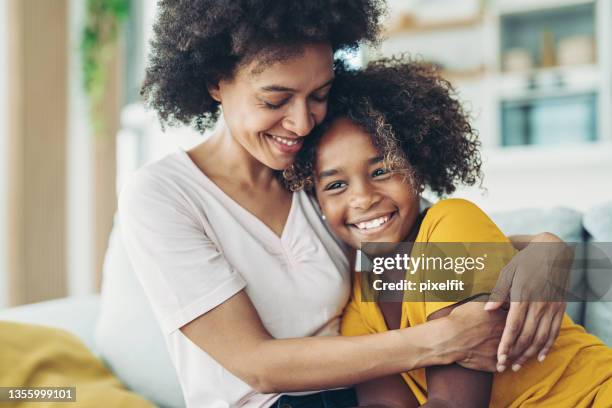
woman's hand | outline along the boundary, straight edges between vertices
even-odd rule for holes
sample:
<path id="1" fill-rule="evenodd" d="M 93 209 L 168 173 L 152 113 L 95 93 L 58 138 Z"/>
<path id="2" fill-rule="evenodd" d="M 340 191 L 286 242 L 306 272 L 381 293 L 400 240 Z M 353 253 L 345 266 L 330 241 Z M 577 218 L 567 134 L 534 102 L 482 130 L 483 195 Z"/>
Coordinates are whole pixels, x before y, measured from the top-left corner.
<path id="1" fill-rule="evenodd" d="M 544 360 L 558 335 L 566 308 L 565 297 L 574 252 L 553 234 L 544 233 L 535 236 L 527 246 L 514 256 L 502 271 L 490 300 L 485 306 L 485 310 L 496 310 L 509 303 L 509 310 L 506 325 L 498 350 L 498 362 L 497 371 L 503 372 L 511 362 L 513 371 L 518 371 L 527 360 L 537 355 L 540 362 Z"/>
<path id="2" fill-rule="evenodd" d="M 497 350 L 505 325 L 507 313 L 503 310 L 484 311 L 481 302 L 474 301 L 465 303 L 454 308 L 446 318 L 450 324 L 450 332 L 453 334 L 444 347 L 454 351 L 456 356 L 454 361 L 466 368 L 484 371 L 495 372 L 497 364 Z"/>

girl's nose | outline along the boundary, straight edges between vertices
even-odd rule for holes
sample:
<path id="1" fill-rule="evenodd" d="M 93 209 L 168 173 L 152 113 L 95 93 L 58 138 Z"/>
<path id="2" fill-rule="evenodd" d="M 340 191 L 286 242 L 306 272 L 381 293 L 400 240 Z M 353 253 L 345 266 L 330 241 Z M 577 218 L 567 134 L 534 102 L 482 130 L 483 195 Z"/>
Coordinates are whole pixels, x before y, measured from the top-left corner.
<path id="1" fill-rule="evenodd" d="M 380 201 L 380 196 L 375 190 L 369 183 L 362 183 L 359 185 L 353 186 L 352 193 L 350 199 L 350 204 L 352 208 L 363 210 L 367 210 Z"/>

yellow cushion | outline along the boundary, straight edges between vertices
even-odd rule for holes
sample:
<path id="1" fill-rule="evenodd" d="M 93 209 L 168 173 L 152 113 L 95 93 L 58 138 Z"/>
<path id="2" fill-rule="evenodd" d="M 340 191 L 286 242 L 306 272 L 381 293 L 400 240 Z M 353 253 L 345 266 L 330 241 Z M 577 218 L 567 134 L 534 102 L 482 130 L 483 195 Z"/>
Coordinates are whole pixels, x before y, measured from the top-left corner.
<path id="1" fill-rule="evenodd" d="M 136 394 L 124 388 L 122 384 L 84 344 L 73 335 L 63 330 L 28 324 L 0 321 L 0 382 L 0 386 L 7 387 L 76 387 L 76 407 L 152 408 L 153 404 Z M 22 408 L 40 408 L 58 406 L 56 402 L 21 402 L 18 406 Z M 17 404 L 2 402 L 1 407 L 16 407 Z"/>

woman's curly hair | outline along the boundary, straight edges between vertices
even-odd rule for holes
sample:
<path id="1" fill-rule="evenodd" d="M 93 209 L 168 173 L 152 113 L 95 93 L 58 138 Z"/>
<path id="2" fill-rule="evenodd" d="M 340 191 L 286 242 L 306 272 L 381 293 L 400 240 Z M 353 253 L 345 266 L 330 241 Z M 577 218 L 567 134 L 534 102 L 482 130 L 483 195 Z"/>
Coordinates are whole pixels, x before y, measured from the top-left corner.
<path id="1" fill-rule="evenodd" d="M 214 124 L 218 116 L 219 104 L 208 94 L 207 86 L 223 79 L 231 79 L 237 67 L 260 57 L 265 65 L 288 57 L 300 51 L 302 45 L 320 42 L 329 43 L 333 50 L 355 48 L 361 40 L 376 43 L 380 29 L 380 20 L 384 10 L 384 0 L 162 0 L 158 1 L 159 12 L 154 27 L 154 36 L 144 83 L 141 92 L 148 105 L 157 111 L 162 123 L 170 125 L 177 124 L 195 125 L 201 131 Z"/>
<path id="2" fill-rule="evenodd" d="M 341 62 L 337 63 L 335 80 L 330 95 L 328 115 L 324 121 L 306 140 L 293 165 L 284 171 L 286 185 L 292 190 L 311 189 L 314 184 L 313 173 L 316 147 L 321 137 L 336 119 L 345 117 L 359 125 L 370 135 L 375 146 L 384 158 L 385 166 L 392 170 L 409 170 L 413 182 L 420 186 L 426 186 L 438 195 L 450 194 L 455 191 L 457 184 L 474 185 L 481 177 L 481 159 L 479 151 L 480 144 L 476 131 L 471 127 L 468 116 L 457 99 L 450 83 L 439 76 L 435 68 L 430 65 L 401 56 L 372 62 L 361 70 L 349 69 Z"/>

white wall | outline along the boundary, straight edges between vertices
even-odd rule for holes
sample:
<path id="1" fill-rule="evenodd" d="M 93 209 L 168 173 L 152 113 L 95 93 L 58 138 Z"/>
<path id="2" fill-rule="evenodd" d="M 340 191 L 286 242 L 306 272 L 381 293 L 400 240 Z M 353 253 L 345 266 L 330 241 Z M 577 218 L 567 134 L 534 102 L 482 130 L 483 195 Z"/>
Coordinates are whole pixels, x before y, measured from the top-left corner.
<path id="1" fill-rule="evenodd" d="M 203 136 L 188 127 L 178 128 L 166 128 L 164 133 L 161 128 L 155 112 L 145 109 L 141 103 L 134 103 L 123 108 L 121 116 L 121 129 L 118 135 L 117 144 L 117 190 L 119 194 L 123 184 L 133 171 L 145 164 L 159 159 L 166 155 L 175 151 L 179 148 L 187 149 L 204 140 Z M 140 0 L 142 13 L 141 21 L 145 45 L 140 56 L 146 66 L 147 56 L 150 50 L 149 43 L 152 33 L 152 28 L 157 9 L 156 0 Z"/>
<path id="2" fill-rule="evenodd" d="M 586 145 L 545 147 L 523 147 L 489 150 L 483 152 L 484 187 L 488 189 L 485 193 L 477 188 L 462 189 L 455 196 L 467 198 L 479 204 L 484 210 L 489 212 L 522 208 L 547 208 L 562 206 L 584 211 L 604 202 L 612 202 L 612 142 L 601 143 Z"/>
<path id="3" fill-rule="evenodd" d="M 7 5 L 5 1 L 0 1 L 0 308 L 5 307 L 8 302 L 8 295 L 7 291 L 8 285 L 8 258 L 7 254 L 8 232 L 7 185 L 8 161 L 6 156 L 7 152 L 7 130 L 8 91 L 7 87 L 8 83 L 7 74 L 8 63 L 7 52 L 7 34 L 6 30 L 7 22 Z"/>
<path id="4" fill-rule="evenodd" d="M 94 289 L 92 223 L 92 163 L 91 140 L 92 136 L 89 127 L 88 103 L 82 87 L 82 80 L 79 47 L 85 12 L 86 1 L 78 0 L 70 0 L 69 23 L 69 96 L 68 119 L 69 129 L 67 147 L 68 151 L 67 174 L 67 230 L 68 234 L 67 255 L 68 294 L 72 296 L 92 293 Z"/>

